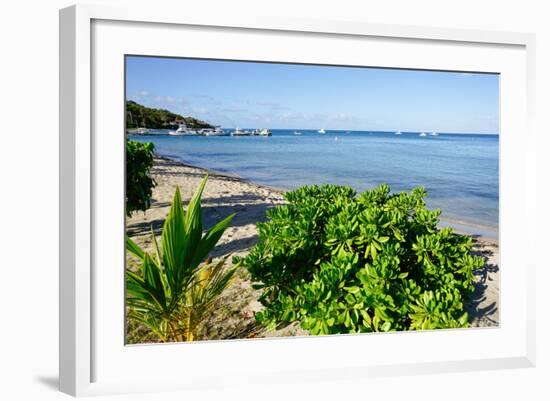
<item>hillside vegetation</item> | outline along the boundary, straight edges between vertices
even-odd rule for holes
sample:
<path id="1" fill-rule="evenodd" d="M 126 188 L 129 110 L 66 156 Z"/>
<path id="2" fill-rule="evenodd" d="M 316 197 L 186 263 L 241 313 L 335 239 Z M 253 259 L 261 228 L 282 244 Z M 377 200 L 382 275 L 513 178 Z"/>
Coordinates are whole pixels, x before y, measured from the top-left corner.
<path id="1" fill-rule="evenodd" d="M 174 121 L 183 119 L 188 127 L 193 129 L 208 128 L 213 128 L 213 126 L 206 122 L 192 117 L 185 117 L 165 109 L 157 109 L 144 106 L 133 101 L 126 101 L 126 128 L 128 129 L 141 127 L 153 129 L 176 128 Z"/>

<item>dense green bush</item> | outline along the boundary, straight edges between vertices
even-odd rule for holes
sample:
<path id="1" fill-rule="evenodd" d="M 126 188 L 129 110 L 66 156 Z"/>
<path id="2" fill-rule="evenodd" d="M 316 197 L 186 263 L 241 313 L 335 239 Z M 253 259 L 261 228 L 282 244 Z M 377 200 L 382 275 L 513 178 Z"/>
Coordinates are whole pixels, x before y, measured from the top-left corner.
<path id="1" fill-rule="evenodd" d="M 152 190 L 155 185 L 154 179 L 150 176 L 150 171 L 153 165 L 154 155 L 154 147 L 153 143 L 144 143 L 130 140 L 126 140 L 126 212 L 129 217 L 135 211 L 141 210 L 144 211 L 150 207 L 152 194 Z"/>
<path id="2" fill-rule="evenodd" d="M 260 300 L 266 309 L 256 314 L 256 320 L 270 328 L 297 321 L 312 334 L 325 334 L 466 327 L 468 318 L 463 305 L 473 290 L 473 271 L 483 265 L 482 258 L 471 255 L 472 239 L 468 236 L 456 235 L 450 228 L 438 229 L 440 210 L 427 210 L 425 204 L 426 191 L 420 186 L 409 193 L 391 193 L 387 184 L 358 195 L 349 187 L 326 185 L 300 188 L 285 195 L 288 204 L 268 210 L 268 222 L 258 224 L 259 242 L 245 258 L 236 260 L 248 268 L 255 286 L 263 290 Z"/>

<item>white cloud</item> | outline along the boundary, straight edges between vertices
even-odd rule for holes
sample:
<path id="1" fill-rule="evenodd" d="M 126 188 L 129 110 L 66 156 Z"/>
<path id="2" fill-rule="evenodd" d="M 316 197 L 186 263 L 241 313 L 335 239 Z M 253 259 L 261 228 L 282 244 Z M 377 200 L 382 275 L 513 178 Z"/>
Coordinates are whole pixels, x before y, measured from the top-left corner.
<path id="1" fill-rule="evenodd" d="M 248 111 L 248 110 L 241 108 L 221 108 L 219 111 L 226 113 L 244 113 Z"/>
<path id="2" fill-rule="evenodd" d="M 182 103 L 181 100 L 181 98 L 177 98 L 170 96 L 155 96 L 154 99 L 155 102 L 162 104 L 166 104 L 171 105 L 177 103 Z"/>
<path id="3" fill-rule="evenodd" d="M 257 102 L 256 104 L 261 107 L 265 107 L 274 110 L 289 110 L 290 108 L 286 106 L 276 102 L 260 101 L 262 102 Z"/>
<path id="4" fill-rule="evenodd" d="M 209 112 L 209 110 L 203 107 L 196 107 L 190 110 L 192 111 L 192 112 L 200 114 L 208 114 Z"/>

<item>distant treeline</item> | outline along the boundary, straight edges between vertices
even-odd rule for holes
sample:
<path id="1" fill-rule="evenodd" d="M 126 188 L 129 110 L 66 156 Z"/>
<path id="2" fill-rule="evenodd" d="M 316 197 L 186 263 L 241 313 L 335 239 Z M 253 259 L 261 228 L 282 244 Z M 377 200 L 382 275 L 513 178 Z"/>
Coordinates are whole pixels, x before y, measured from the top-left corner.
<path id="1" fill-rule="evenodd" d="M 203 128 L 213 128 L 213 126 L 201 120 L 196 119 L 192 117 L 184 117 L 164 109 L 156 109 L 143 106 L 133 101 L 126 101 L 126 129 L 143 127 L 144 128 L 154 129 L 175 128 L 178 126 L 174 122 L 177 120 L 184 120 L 188 128 L 198 129 Z"/>

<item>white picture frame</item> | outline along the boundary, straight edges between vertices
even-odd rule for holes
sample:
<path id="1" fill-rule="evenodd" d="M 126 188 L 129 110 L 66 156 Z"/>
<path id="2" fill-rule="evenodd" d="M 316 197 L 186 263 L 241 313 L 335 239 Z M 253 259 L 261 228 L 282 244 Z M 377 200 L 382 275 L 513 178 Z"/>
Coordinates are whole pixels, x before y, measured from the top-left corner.
<path id="1" fill-rule="evenodd" d="M 60 10 L 60 390 L 76 396 L 100 394 L 204 388 L 239 385 L 232 374 L 246 372 L 250 381 L 272 384 L 283 381 L 374 377 L 379 376 L 525 367 L 535 366 L 534 290 L 533 273 L 535 267 L 534 251 L 520 254 L 510 244 L 521 244 L 526 250 L 534 247 L 529 240 L 520 238 L 519 232 L 534 232 L 536 211 L 533 193 L 535 186 L 535 133 L 533 128 L 534 92 L 534 35 L 529 34 L 370 24 L 355 22 L 261 18 L 226 19 L 218 15 L 182 15 L 180 10 L 79 5 Z M 349 45 L 364 47 L 378 57 L 369 66 L 501 73 L 501 202 L 501 326 L 493 329 L 445 330 L 429 332 L 212 342 L 127 347 L 121 337 L 123 294 L 123 232 L 118 229 L 124 225 L 123 190 L 122 138 L 103 136 L 97 133 L 110 128 L 123 130 L 123 77 L 120 73 L 124 54 L 206 57 L 367 65 L 359 54 L 352 60 Z M 194 367 L 172 375 L 152 367 L 161 364 L 168 370 L 182 356 L 193 362 Z M 201 47 L 180 48 L 179 34 L 201 39 Z M 200 358 L 217 362 L 208 371 Z M 132 369 L 141 363 L 145 371 L 142 376 Z M 395 355 L 383 354 L 390 347 L 397 351 Z M 260 35 L 264 45 L 254 47 Z M 322 46 L 332 52 L 314 52 Z M 228 359 L 240 361 L 237 365 L 226 363 Z M 432 57 L 435 48 L 441 57 Z M 106 270 L 107 261 L 113 272 Z"/>

